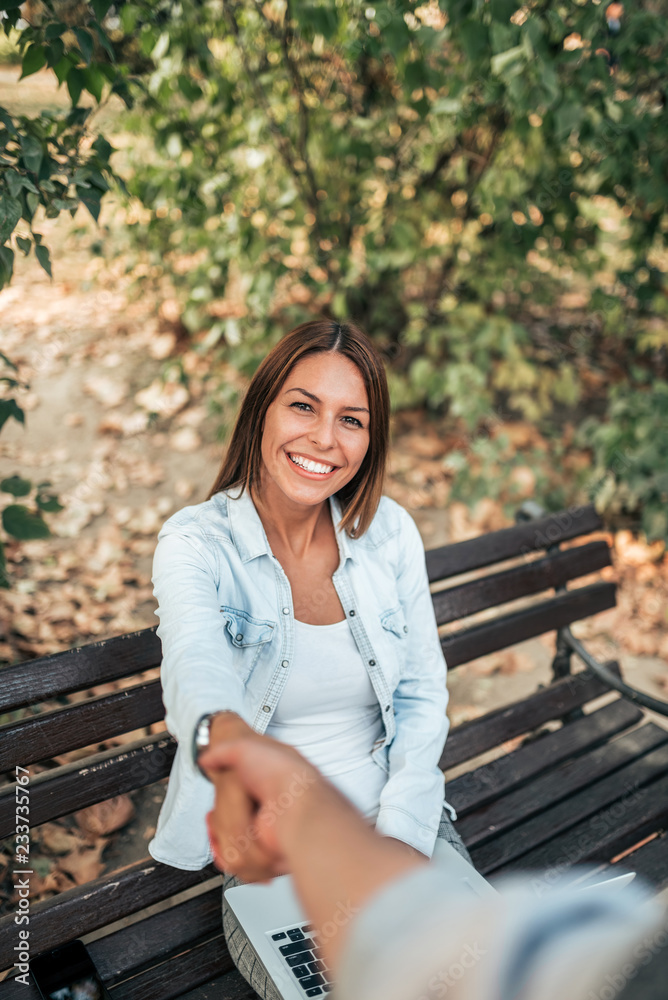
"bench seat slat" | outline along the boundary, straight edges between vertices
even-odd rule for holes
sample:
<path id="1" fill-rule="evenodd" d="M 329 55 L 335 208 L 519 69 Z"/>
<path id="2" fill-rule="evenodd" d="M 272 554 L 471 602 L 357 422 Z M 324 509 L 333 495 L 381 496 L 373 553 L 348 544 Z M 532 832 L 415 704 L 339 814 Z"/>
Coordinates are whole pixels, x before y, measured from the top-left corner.
<path id="1" fill-rule="evenodd" d="M 509 740 L 532 731 L 549 721 L 560 718 L 610 690 L 603 682 L 586 670 L 557 681 L 520 701 L 492 711 L 481 717 L 460 725 L 448 735 L 439 765 L 444 770 L 452 768 L 489 750 L 502 745 Z M 610 661 L 607 666 L 618 674 L 620 669 L 616 663 Z"/>
<path id="2" fill-rule="evenodd" d="M 120 794 L 144 787 L 168 776 L 176 749 L 176 742 L 169 734 L 163 733 L 111 749 L 87 758 L 43 772 L 31 779 L 29 826 L 36 826 Z M 15 829 L 15 784 L 11 783 L 0 788 L 0 839 L 11 836 Z"/>
<path id="3" fill-rule="evenodd" d="M 638 876 L 643 878 L 658 890 L 664 889 L 668 884 L 668 837 L 662 835 L 645 844 L 622 859 L 618 864 L 625 869 L 637 872 Z"/>
<path id="4" fill-rule="evenodd" d="M 668 742 L 668 732 L 650 723 L 634 731 L 606 744 L 537 777 L 528 785 L 510 792 L 465 818 L 458 825 L 458 831 L 468 845 L 477 845 L 499 835 L 549 808 L 558 808 L 560 802 L 619 770 L 640 756 L 647 754 Z"/>
<path id="5" fill-rule="evenodd" d="M 16 762 L 16 747 L 21 746 L 21 765 L 52 758 L 60 754 L 150 725 L 161 720 L 164 714 L 160 681 L 156 680 L 133 686 L 109 695 L 100 696 L 0 727 L 0 771 L 12 770 Z"/>
<path id="6" fill-rule="evenodd" d="M 654 781 L 668 769 L 668 746 L 665 745 L 632 762 L 623 768 L 522 823 L 473 849 L 475 862 L 481 864 L 484 872 L 493 871 L 526 855 L 537 856 L 539 845 L 548 844 L 560 834 L 602 812 L 615 813 L 610 811 L 613 806 L 621 813 L 622 818 L 628 813 L 634 813 L 645 800 Z M 558 849 L 547 846 L 546 853 L 549 858 L 559 857 Z M 664 805 L 668 809 L 668 799 Z"/>
<path id="7" fill-rule="evenodd" d="M 30 935 L 31 951 L 36 954 L 107 925 L 189 888 L 215 877 L 220 881 L 220 874 L 210 865 L 199 871 L 187 871 L 160 864 L 149 856 L 130 866 L 107 874 L 93 881 L 31 906 L 30 923 Z M 15 942 L 14 931 L 14 914 L 0 918 L 0 970 L 11 967 L 14 961 L 12 949 Z"/>
<path id="8" fill-rule="evenodd" d="M 60 695 L 96 686 L 159 666 L 162 658 L 160 642 L 153 627 L 26 662 L 4 667 L 0 670 L 0 714 L 28 705 L 50 700 Z"/>
<path id="9" fill-rule="evenodd" d="M 88 943 L 87 948 L 105 985 L 128 978 L 128 974 L 145 966 L 150 962 L 155 964 L 173 953 L 181 951 L 207 937 L 219 937 L 221 929 L 221 890 L 219 886 L 197 896 Z M 39 992 L 31 980 L 27 986 L 11 980 L 2 985 L 2 1000 L 41 1000 Z"/>
<path id="10" fill-rule="evenodd" d="M 507 560 L 542 550 L 565 541 L 602 530 L 603 524 L 593 505 L 587 505 L 548 515 L 543 518 L 485 534 L 478 537 L 447 545 L 427 552 L 427 566 L 430 583 L 442 580 Z"/>
<path id="11" fill-rule="evenodd" d="M 593 572 L 609 565 L 611 561 L 609 547 L 605 541 L 600 540 L 574 548 L 557 552 L 538 560 L 439 591 L 432 595 L 437 623 L 443 625 L 498 605 L 562 586 L 569 581 Z"/>
<path id="12" fill-rule="evenodd" d="M 179 1000 L 257 1000 L 257 994 L 246 982 L 238 972 L 234 971 L 216 978 L 189 991 L 181 996 Z"/>
<path id="13" fill-rule="evenodd" d="M 172 1000 L 189 990 L 235 968 L 226 947 L 221 925 L 220 938 L 207 941 L 171 958 L 166 966 L 162 964 L 130 978 L 113 987 L 110 992 L 114 1000 Z"/>
<path id="14" fill-rule="evenodd" d="M 619 802 L 614 803 L 588 817 L 559 836 L 534 848 L 500 868 L 498 872 L 522 869 L 563 869 L 573 865 L 595 861 L 607 861 L 653 833 L 665 831 L 668 825 L 668 776 L 665 776 L 638 790 L 634 807 L 621 811 Z M 661 843 L 668 847 L 664 836 Z M 485 851 L 484 845 L 478 850 Z"/>
<path id="15" fill-rule="evenodd" d="M 613 583 L 603 582 L 570 591 L 516 612 L 470 628 L 442 636 L 441 643 L 448 667 L 452 668 L 533 637 L 552 631 L 615 606 L 615 587 Z"/>
<path id="16" fill-rule="evenodd" d="M 524 745 L 505 755 L 464 774 L 447 783 L 447 797 L 456 810 L 460 821 L 469 813 L 496 799 L 540 774 L 606 741 L 612 736 L 638 722 L 644 715 L 637 707 L 620 698 L 610 704 Z"/>

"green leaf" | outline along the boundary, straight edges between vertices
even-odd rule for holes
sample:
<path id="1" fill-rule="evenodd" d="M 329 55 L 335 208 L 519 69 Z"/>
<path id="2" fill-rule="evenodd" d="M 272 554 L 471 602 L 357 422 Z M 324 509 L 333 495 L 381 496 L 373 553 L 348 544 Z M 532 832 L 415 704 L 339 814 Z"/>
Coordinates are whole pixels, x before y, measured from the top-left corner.
<path id="1" fill-rule="evenodd" d="M 19 248 L 25 256 L 29 255 L 32 244 L 31 240 L 20 236 L 16 236 L 16 241 Z"/>
<path id="2" fill-rule="evenodd" d="M 53 67 L 54 72 L 58 80 L 59 84 L 62 84 L 68 77 L 74 66 L 74 64 L 70 56 L 66 55 L 57 63 Z"/>
<path id="3" fill-rule="evenodd" d="M 72 104 L 76 106 L 79 100 L 81 93 L 85 86 L 86 80 L 82 70 L 75 66 L 69 70 L 66 82 Z"/>
<path id="4" fill-rule="evenodd" d="M 12 418 L 23 425 L 25 422 L 24 411 L 18 405 L 14 399 L 0 400 L 0 430 L 7 420 Z"/>
<path id="5" fill-rule="evenodd" d="M 48 42 L 58 38 L 68 30 L 67 25 L 61 22 L 56 22 L 48 25 L 45 30 L 45 37 Z"/>
<path id="6" fill-rule="evenodd" d="M 90 64 L 94 49 L 94 43 L 93 38 L 89 31 L 81 27 L 75 28 L 75 33 L 79 46 L 79 48 L 86 64 Z"/>
<path id="7" fill-rule="evenodd" d="M 0 197 L 0 243 L 4 243 L 11 235 L 22 214 L 22 209 L 21 202 L 17 199 L 6 197 Z"/>
<path id="8" fill-rule="evenodd" d="M 112 4 L 112 0 L 91 0 L 91 5 L 95 14 L 97 21 L 102 23 Z"/>
<path id="9" fill-rule="evenodd" d="M 101 205 L 100 205 L 102 193 L 96 188 L 78 189 L 79 197 L 81 202 L 88 210 L 96 222 L 98 221 L 100 212 Z"/>
<path id="10" fill-rule="evenodd" d="M 39 509 L 47 513 L 55 513 L 64 509 L 63 505 L 60 504 L 57 498 L 54 494 L 43 493 L 39 493 L 36 497 L 36 503 Z"/>
<path id="11" fill-rule="evenodd" d="M 484 57 L 489 51 L 489 39 L 487 28 L 479 22 L 471 19 L 463 22 L 459 27 L 458 32 L 458 36 L 463 49 L 470 60 L 476 61 Z"/>
<path id="12" fill-rule="evenodd" d="M 52 278 L 52 272 L 49 249 L 43 245 L 35 245 L 35 252 L 39 263 L 45 272 Z"/>
<path id="13" fill-rule="evenodd" d="M 43 46 L 32 42 L 27 49 L 23 57 L 22 64 L 22 68 L 21 79 L 33 74 L 43 68 L 46 64 L 46 53 Z"/>
<path id="14" fill-rule="evenodd" d="M 6 569 L 6 560 L 4 548 L 4 544 L 0 540 L 0 588 L 4 589 L 8 589 L 10 585 Z"/>
<path id="15" fill-rule="evenodd" d="M 22 159 L 27 169 L 35 174 L 39 173 L 43 156 L 43 150 L 42 145 L 38 139 L 33 135 L 27 134 L 22 138 L 21 145 Z"/>
<path id="16" fill-rule="evenodd" d="M 5 176 L 10 195 L 14 198 L 18 197 L 22 189 L 22 178 L 18 171 L 14 170 L 8 170 Z"/>
<path id="17" fill-rule="evenodd" d="M 50 531 L 47 524 L 39 514 L 31 511 L 23 505 L 9 505 L 2 511 L 2 523 L 5 531 L 11 536 L 20 540 L 31 540 L 49 537 Z"/>
<path id="18" fill-rule="evenodd" d="M 101 100 L 104 85 L 106 78 L 96 67 L 88 67 L 83 70 L 86 90 L 93 95 L 98 102 Z"/>
<path id="19" fill-rule="evenodd" d="M 26 221 L 31 221 L 33 216 L 39 206 L 40 202 L 39 196 L 33 192 L 29 192 L 26 196 L 26 203 L 29 214 Z"/>
<path id="20" fill-rule="evenodd" d="M 14 254 L 12 249 L 7 246 L 0 246 L 0 288 L 10 283 L 13 272 Z M 1 418 L 3 402 L 13 403 L 15 401 L 11 400 L 9 401 L 0 401 L 0 428 L 5 421 Z"/>
<path id="21" fill-rule="evenodd" d="M 16 497 L 27 496 L 33 487 L 31 481 L 24 479 L 16 475 L 0 480 L 0 488 L 3 492 L 8 493 Z"/>

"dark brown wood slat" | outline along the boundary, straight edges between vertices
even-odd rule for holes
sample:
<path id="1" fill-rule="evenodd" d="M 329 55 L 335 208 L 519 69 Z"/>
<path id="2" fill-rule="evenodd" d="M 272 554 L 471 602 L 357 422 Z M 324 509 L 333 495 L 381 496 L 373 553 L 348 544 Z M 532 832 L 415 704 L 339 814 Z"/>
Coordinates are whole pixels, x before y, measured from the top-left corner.
<path id="1" fill-rule="evenodd" d="M 200 871 L 185 871 L 161 864 L 148 857 L 139 862 L 49 899 L 31 906 L 30 923 L 30 941 L 33 954 L 49 950 L 65 942 L 104 926 L 214 877 L 220 878 L 219 873 L 210 865 Z M 13 913 L 0 919 L 0 971 L 12 966 L 15 924 Z"/>
<path id="2" fill-rule="evenodd" d="M 623 858 L 618 864 L 625 870 L 635 871 L 639 877 L 643 878 L 652 886 L 658 890 L 663 890 L 668 884 L 668 838 L 665 834 L 647 843 Z M 610 870 L 610 874 L 614 875 L 614 870 Z"/>
<path id="3" fill-rule="evenodd" d="M 544 633 L 555 630 L 615 606 L 615 587 L 613 583 L 604 582 L 573 590 L 516 612 L 470 628 L 444 636 L 441 643 L 449 669 Z"/>
<path id="4" fill-rule="evenodd" d="M 609 565 L 611 561 L 609 547 L 605 541 L 600 540 L 574 548 L 557 552 L 544 558 L 450 588 L 432 595 L 437 623 L 443 625 L 498 605 L 562 586 L 569 581 L 593 572 Z"/>
<path id="5" fill-rule="evenodd" d="M 0 712 L 4 713 L 10 710 L 48 700 L 59 695 L 89 688 L 159 666 L 162 658 L 160 641 L 155 633 L 156 626 L 34 660 L 0 668 Z"/>
<path id="6" fill-rule="evenodd" d="M 530 867 L 535 867 L 533 859 L 539 855 L 537 848 L 552 841 L 558 842 L 559 835 L 596 814 L 605 811 L 612 817 L 611 807 L 615 807 L 622 818 L 628 813 L 637 811 L 645 801 L 654 782 L 668 770 L 668 746 L 664 745 L 596 783 L 545 810 L 539 814 L 472 850 L 474 861 L 485 872 L 494 871 L 522 858 Z M 559 857 L 559 849 L 550 847 L 546 854 L 551 858 Z M 591 839 L 598 840 L 605 839 L 605 827 Z M 668 797 L 662 807 L 668 810 Z"/>
<path id="7" fill-rule="evenodd" d="M 246 982 L 240 974 L 235 970 L 212 980 L 182 995 L 181 1000 L 257 1000 L 257 994 Z"/>
<path id="8" fill-rule="evenodd" d="M 475 538 L 433 549 L 426 553 L 428 575 L 431 583 L 510 559 L 543 550 L 552 545 L 603 529 L 602 521 L 592 504 L 551 514 L 541 519 L 488 533 Z"/>
<path id="9" fill-rule="evenodd" d="M 234 968 L 233 962 L 228 954 L 221 928 L 221 936 L 217 939 L 210 940 L 193 948 L 182 954 L 169 959 L 168 966 L 160 965 L 124 981 L 111 989 L 112 1000 L 170 1000 Z"/>
<path id="10" fill-rule="evenodd" d="M 472 811 L 501 796 L 538 775 L 604 742 L 612 736 L 638 722 L 643 716 L 643 712 L 622 698 L 557 730 L 530 742 L 505 755 L 462 775 L 447 783 L 446 789 L 448 801 L 455 807 L 460 821 Z"/>
<path id="11" fill-rule="evenodd" d="M 180 1000 L 257 1000 L 257 994 L 236 970 L 212 980 L 183 995 Z"/>
<path id="12" fill-rule="evenodd" d="M 155 963 L 211 937 L 219 938 L 222 928 L 222 893 L 220 884 L 212 889 L 90 943 L 88 948 L 104 982 L 119 982 L 127 977 L 131 971 L 146 967 L 147 963 Z M 221 946 L 227 950 L 224 939 Z"/>
<path id="13" fill-rule="evenodd" d="M 107 986 L 128 976 L 132 970 L 136 970 L 150 962 L 157 963 L 173 953 L 177 953 L 207 937 L 220 937 L 222 923 L 221 910 L 221 889 L 218 887 L 182 903 L 87 944 L 87 948 L 101 977 Z M 0 985 L 0 996 L 5 1000 L 42 1000 L 31 980 L 28 986 L 9 980 Z"/>
<path id="14" fill-rule="evenodd" d="M 668 732 L 651 723 L 563 764 L 557 768 L 535 778 L 529 785 L 516 789 L 476 811 L 458 823 L 458 831 L 470 848 L 499 835 L 551 807 L 558 807 L 559 803 L 617 771 L 642 755 L 647 754 L 668 742 Z"/>
<path id="15" fill-rule="evenodd" d="M 459 726 L 448 735 L 439 766 L 444 770 L 454 767 L 504 743 L 509 740 L 532 731 L 549 721 L 560 718 L 610 690 L 604 683 L 586 670 L 562 679 L 520 701 L 488 713 L 484 716 Z M 606 665 L 618 674 L 620 669 L 616 663 L 610 662 Z"/>
<path id="16" fill-rule="evenodd" d="M 525 869 L 542 871 L 551 870 L 562 871 L 573 865 L 593 861 L 607 861 L 655 832 L 664 832 L 668 826 L 668 776 L 664 776 L 646 786 L 636 790 L 633 804 L 622 811 L 619 801 L 597 811 L 558 836 L 554 837 L 499 868 L 498 872 Z M 484 846 L 479 849 L 481 853 L 485 851 Z"/>
<path id="17" fill-rule="evenodd" d="M 0 727 L 0 772 L 14 769 L 19 753 L 21 766 L 38 761 L 51 759 L 57 755 L 153 724 L 164 718 L 160 681 L 155 680 L 49 712 Z"/>
<path id="18" fill-rule="evenodd" d="M 166 733 L 151 736 L 42 773 L 32 779 L 30 785 L 30 826 L 36 826 L 53 819 L 64 816 L 84 807 L 145 786 L 169 775 L 176 748 L 176 741 Z M 10 836 L 15 831 L 15 787 L 13 783 L 0 788 L 0 839 Z"/>

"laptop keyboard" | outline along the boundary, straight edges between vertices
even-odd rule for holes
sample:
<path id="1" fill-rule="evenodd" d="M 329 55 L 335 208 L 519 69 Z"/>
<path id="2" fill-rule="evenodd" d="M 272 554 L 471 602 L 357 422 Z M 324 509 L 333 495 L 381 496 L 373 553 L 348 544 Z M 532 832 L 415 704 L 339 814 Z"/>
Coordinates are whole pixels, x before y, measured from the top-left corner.
<path id="1" fill-rule="evenodd" d="M 319 997 L 331 991 L 333 986 L 330 972 L 323 958 L 317 943 L 317 935 L 310 924 L 302 924 L 272 932 L 268 935 L 306 997 Z"/>

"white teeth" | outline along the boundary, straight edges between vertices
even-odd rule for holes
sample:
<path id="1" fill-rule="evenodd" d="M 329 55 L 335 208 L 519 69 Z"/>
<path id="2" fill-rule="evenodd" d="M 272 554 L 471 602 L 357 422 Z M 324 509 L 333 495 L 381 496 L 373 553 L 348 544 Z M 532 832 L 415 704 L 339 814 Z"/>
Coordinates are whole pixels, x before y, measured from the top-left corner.
<path id="1" fill-rule="evenodd" d="M 332 471 L 334 466 L 317 463 L 297 455 L 289 455 L 292 462 L 308 471 L 321 474 L 326 474 Z"/>

